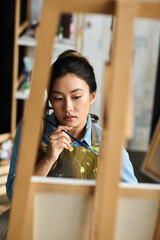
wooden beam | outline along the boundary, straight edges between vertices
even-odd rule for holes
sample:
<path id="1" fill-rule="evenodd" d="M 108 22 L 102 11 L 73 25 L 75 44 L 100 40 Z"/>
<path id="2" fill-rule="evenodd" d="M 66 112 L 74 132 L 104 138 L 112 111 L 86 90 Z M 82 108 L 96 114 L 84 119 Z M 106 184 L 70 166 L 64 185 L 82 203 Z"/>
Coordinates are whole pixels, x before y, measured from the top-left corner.
<path id="1" fill-rule="evenodd" d="M 30 178 L 33 173 L 34 167 L 37 151 L 39 139 L 40 126 L 44 101 L 44 92 L 48 85 L 49 74 L 51 59 L 53 40 L 57 32 L 57 28 L 60 15 L 58 4 L 51 0 L 46 0 L 43 7 L 42 16 L 43 21 L 41 23 L 39 33 L 38 45 L 36 50 L 35 59 L 35 65 L 33 73 L 32 84 L 28 106 L 28 110 L 26 119 L 24 123 L 18 162 L 17 171 L 14 188 L 13 199 L 11 213 L 9 223 L 9 229 L 7 239 L 10 240 L 18 240 L 22 239 L 22 236 L 24 224 L 24 218 L 27 208 L 27 203 L 29 194 L 30 184 Z M 32 125 L 32 127 L 34 130 L 34 135 L 32 130 L 28 131 Z M 38 96 L 37 93 L 37 85 L 38 87 Z"/>
<path id="2" fill-rule="evenodd" d="M 160 171 L 159 167 L 160 165 L 159 161 L 160 145 L 160 120 L 159 120 L 156 127 L 154 134 L 147 153 L 143 162 L 142 168 L 142 172 L 144 169 L 144 173 L 145 171 L 152 175 L 160 181 Z"/>
<path id="3" fill-rule="evenodd" d="M 86 1 L 84 0 L 80 1 L 72 0 L 66 2 L 65 0 L 60 0 L 59 2 L 62 13 L 63 12 L 69 13 L 74 12 L 92 13 L 97 14 L 105 14 L 114 15 L 115 13 L 115 6 L 117 1 L 105 0 L 98 0 L 100 1 L 94 0 L 90 0 Z M 147 1 L 137 0 L 133 0 L 132 2 L 131 0 L 132 7 L 136 9 L 135 13 L 135 17 L 152 18 L 156 19 L 160 19 L 160 2 Z"/>
<path id="4" fill-rule="evenodd" d="M 28 28 L 29 26 L 29 21 L 27 20 L 23 22 L 24 23 L 20 25 L 18 29 L 18 35 L 22 34 L 24 30 Z"/>
<path id="5" fill-rule="evenodd" d="M 15 3 L 15 10 L 16 8 L 15 15 L 15 20 L 14 24 L 15 28 L 14 33 L 14 45 L 13 47 L 14 51 L 13 53 L 14 57 L 13 66 L 12 83 L 12 91 L 11 108 L 11 135 L 13 138 L 16 130 L 16 122 L 17 116 L 16 118 L 17 112 L 17 100 L 15 98 L 15 91 L 16 85 L 18 78 L 18 64 L 19 58 L 18 60 L 19 52 L 19 46 L 17 44 L 17 40 L 19 36 L 19 31 L 20 13 L 20 0 L 16 0 Z"/>
<path id="6" fill-rule="evenodd" d="M 133 31 L 134 9 L 131 1 L 125 1 L 121 0 L 116 2 L 116 17 L 115 36 L 113 52 L 112 72 L 111 76 L 112 86 L 112 90 L 111 101 L 107 125 L 103 132 L 98 172 L 97 183 L 94 206 L 93 219 L 91 231 L 91 239 L 114 239 L 114 232 L 118 192 L 118 184 L 120 180 L 121 157 L 122 151 L 122 146 L 124 135 L 124 126 L 127 106 L 126 103 L 126 93 L 128 92 L 132 57 L 133 37 Z"/>
<path id="7" fill-rule="evenodd" d="M 115 11 L 115 9 L 116 1 L 104 0 L 86 0 L 88 1 L 83 0 L 79 1 L 80 0 L 69 0 L 71 1 L 60 0 L 59 3 L 59 7 L 60 5 L 61 12 L 69 13 L 74 12 L 92 13 L 97 14 L 106 14 L 113 15 Z"/>
<path id="8" fill-rule="evenodd" d="M 130 185 L 123 183 L 122 182 L 119 186 L 119 197 L 122 198 L 135 198 L 148 199 L 159 200 L 160 202 L 160 187 L 157 183 L 156 185 L 154 184 L 139 183 L 138 185 L 136 184 L 135 186 L 134 184 Z"/>
<path id="9" fill-rule="evenodd" d="M 156 226 L 153 239 L 155 240 L 159 240 L 160 236 L 160 210 L 157 217 L 157 219 Z M 160 206 L 159 205 L 159 207 L 160 207 Z"/>
<path id="10" fill-rule="evenodd" d="M 93 180 L 85 180 L 82 182 L 81 180 L 77 179 L 70 179 L 70 181 L 67 181 L 68 179 L 65 180 L 63 184 L 62 180 L 61 178 L 60 180 L 62 183 L 60 184 L 56 182 L 56 179 L 52 178 L 51 181 L 47 181 L 47 178 L 44 178 L 44 182 L 42 177 L 34 177 L 31 179 L 33 179 L 31 183 L 32 186 L 31 187 L 33 192 L 50 192 L 63 193 L 61 192 L 68 194 L 75 194 L 88 195 L 92 195 L 93 197 L 95 186 L 95 181 Z M 39 181 L 35 181 L 34 179 L 39 179 Z M 73 180 L 73 184 L 72 182 Z M 67 188 L 66 186 L 67 184 Z"/>
<path id="11" fill-rule="evenodd" d="M 160 19 L 160 2 L 148 1 L 135 1 L 135 3 L 134 2 L 133 0 L 133 4 L 135 4 L 135 8 L 136 8 L 135 17 L 139 17 L 155 19 Z"/>

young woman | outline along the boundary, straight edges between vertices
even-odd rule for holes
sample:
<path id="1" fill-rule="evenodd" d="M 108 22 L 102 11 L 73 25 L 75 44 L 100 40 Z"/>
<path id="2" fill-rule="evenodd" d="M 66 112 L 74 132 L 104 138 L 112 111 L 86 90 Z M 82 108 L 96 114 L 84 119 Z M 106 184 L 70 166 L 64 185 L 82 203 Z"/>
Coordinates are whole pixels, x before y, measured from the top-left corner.
<path id="1" fill-rule="evenodd" d="M 53 123 L 56 127 L 47 122 L 46 125 L 41 142 L 35 169 L 34 175 L 43 176 L 66 177 L 86 179 L 93 179 L 96 177 L 98 156 L 72 139 L 69 135 L 64 132 L 65 131 L 94 149 L 98 153 L 101 140 L 101 128 L 93 122 L 90 114 L 89 113 L 90 107 L 94 102 L 96 98 L 96 91 L 97 87 L 95 79 L 94 71 L 88 60 L 77 52 L 72 50 L 68 50 L 60 55 L 51 68 L 51 82 L 49 92 L 49 100 L 53 109 L 53 113 L 48 116 L 48 120 Z M 13 150 L 10 170 L 7 182 L 7 194 L 10 200 L 11 199 L 15 174 L 17 157 L 21 133 L 22 125 L 21 123 L 17 130 Z M 136 178 L 135 178 L 133 169 L 127 153 L 123 147 L 122 150 L 122 162 L 121 175 L 122 181 L 129 182 L 137 182 Z"/>

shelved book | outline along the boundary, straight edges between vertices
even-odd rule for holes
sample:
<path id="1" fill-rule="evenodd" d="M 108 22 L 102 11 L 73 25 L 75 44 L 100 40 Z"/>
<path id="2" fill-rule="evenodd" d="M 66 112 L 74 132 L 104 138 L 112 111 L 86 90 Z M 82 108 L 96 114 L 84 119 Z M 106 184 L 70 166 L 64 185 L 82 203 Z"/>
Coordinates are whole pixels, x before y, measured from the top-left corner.
<path id="1" fill-rule="evenodd" d="M 0 167 L 3 166 L 5 166 L 9 164 L 8 160 L 6 159 L 0 159 Z"/>

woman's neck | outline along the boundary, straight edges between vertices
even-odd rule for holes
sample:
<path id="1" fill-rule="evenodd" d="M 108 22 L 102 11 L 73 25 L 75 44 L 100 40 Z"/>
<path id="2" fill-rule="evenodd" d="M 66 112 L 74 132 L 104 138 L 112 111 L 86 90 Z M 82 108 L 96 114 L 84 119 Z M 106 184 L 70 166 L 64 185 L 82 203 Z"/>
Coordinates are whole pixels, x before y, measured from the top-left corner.
<path id="1" fill-rule="evenodd" d="M 71 135 L 80 140 L 84 137 L 86 130 L 86 124 L 85 127 L 84 125 L 82 129 L 82 127 L 80 128 L 73 128 L 72 130 L 68 131 Z M 71 140 L 75 141 L 72 139 L 71 139 Z"/>

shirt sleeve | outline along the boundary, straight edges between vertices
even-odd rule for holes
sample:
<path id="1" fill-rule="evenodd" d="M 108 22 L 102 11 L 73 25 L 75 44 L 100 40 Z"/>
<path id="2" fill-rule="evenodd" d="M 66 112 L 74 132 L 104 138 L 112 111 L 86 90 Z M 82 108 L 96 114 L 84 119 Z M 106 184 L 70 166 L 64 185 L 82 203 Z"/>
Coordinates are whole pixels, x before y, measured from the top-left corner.
<path id="1" fill-rule="evenodd" d="M 20 142 L 21 136 L 22 126 L 22 122 L 21 122 L 18 127 L 17 130 L 14 141 L 12 154 L 10 168 L 8 176 L 6 185 L 6 189 L 7 195 L 10 201 L 12 200 L 12 194 L 14 185 L 14 181 L 16 173 L 16 167 L 18 155 Z"/>
<path id="2" fill-rule="evenodd" d="M 129 158 L 129 156 L 127 152 L 123 147 L 122 150 L 122 161 L 121 174 L 122 180 L 123 182 L 132 183 L 138 183 L 138 182 L 134 174 L 134 172 L 132 164 Z"/>

